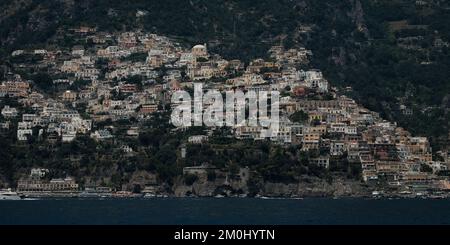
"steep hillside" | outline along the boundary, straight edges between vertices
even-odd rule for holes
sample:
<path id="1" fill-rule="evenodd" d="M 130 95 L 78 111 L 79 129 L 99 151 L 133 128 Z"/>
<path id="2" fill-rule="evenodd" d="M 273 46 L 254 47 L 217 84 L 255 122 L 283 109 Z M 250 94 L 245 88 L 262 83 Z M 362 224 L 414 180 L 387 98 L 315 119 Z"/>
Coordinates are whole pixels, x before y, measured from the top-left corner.
<path id="1" fill-rule="evenodd" d="M 52 44 L 54 36 L 69 28 L 82 25 L 95 26 L 100 30 L 116 30 L 141 29 L 179 38 L 189 44 L 208 42 L 211 49 L 227 58 L 239 58 L 247 61 L 255 57 L 265 56 L 270 45 L 282 43 L 286 46 L 301 45 L 313 50 L 314 56 L 311 66 L 321 68 L 333 84 L 341 87 L 352 86 L 354 91 L 347 91 L 366 106 L 379 112 L 388 119 L 397 121 L 414 133 L 431 137 L 434 147 L 443 147 L 447 145 L 449 124 L 450 72 L 449 42 L 450 38 L 450 10 L 448 1 L 440 0 L 417 1 L 413 0 L 329 0 L 325 1 L 307 0 L 264 0 L 260 1 L 242 0 L 205 0 L 151 1 L 140 0 L 128 1 L 98 0 L 4 0 L 1 4 L 0 27 L 1 57 L 8 57 L 11 51 L 20 47 Z M 140 17 L 136 11 L 144 13 Z"/>

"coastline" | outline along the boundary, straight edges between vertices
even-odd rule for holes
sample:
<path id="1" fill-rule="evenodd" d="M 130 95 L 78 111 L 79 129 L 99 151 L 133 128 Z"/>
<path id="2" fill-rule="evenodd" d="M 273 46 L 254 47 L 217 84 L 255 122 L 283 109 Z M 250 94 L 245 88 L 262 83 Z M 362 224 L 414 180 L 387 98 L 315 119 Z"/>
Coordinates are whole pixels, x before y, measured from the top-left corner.
<path id="1" fill-rule="evenodd" d="M 243 195 L 236 195 L 224 196 L 220 195 L 212 196 L 201 196 L 193 195 L 180 197 L 172 194 L 154 195 L 149 196 L 141 193 L 135 193 L 128 195 L 116 195 L 112 193 L 99 195 L 92 195 L 86 196 L 81 193 L 35 193 L 33 194 L 29 193 L 25 194 L 19 193 L 21 200 L 52 199 L 76 199 L 81 200 L 86 199 L 90 200 L 95 199 L 107 199 L 111 200 L 134 199 L 141 199 L 145 200 L 158 199 L 164 199 L 168 198 L 176 200 L 179 199 L 245 199 L 290 200 L 317 199 L 373 199 L 371 200 L 383 199 L 450 199 L 450 193 L 433 194 L 431 193 L 420 193 L 422 192 L 405 194 L 395 193 L 389 193 L 366 195 L 342 195 L 338 196 L 328 195 L 315 195 L 293 196 L 273 196 L 257 195 L 253 196 Z"/>

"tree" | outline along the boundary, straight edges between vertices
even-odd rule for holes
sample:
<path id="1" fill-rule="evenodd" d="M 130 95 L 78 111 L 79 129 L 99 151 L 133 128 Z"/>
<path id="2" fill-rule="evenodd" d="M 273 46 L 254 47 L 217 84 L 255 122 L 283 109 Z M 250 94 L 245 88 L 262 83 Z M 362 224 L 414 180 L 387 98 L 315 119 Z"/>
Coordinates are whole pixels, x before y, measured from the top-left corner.
<path id="1" fill-rule="evenodd" d="M 197 62 L 202 63 L 202 62 L 206 62 L 209 60 L 203 57 L 198 57 L 197 60 Z"/>
<path id="2" fill-rule="evenodd" d="M 422 171 L 420 172 L 432 173 L 433 171 L 433 170 L 429 165 L 425 164 L 421 164 L 420 170 Z"/>
<path id="3" fill-rule="evenodd" d="M 291 121 L 299 123 L 303 123 L 307 121 L 309 117 L 307 113 L 306 113 L 302 110 L 301 110 L 293 113 L 289 118 Z"/>
<path id="4" fill-rule="evenodd" d="M 37 86 L 41 89 L 47 92 L 52 89 L 53 85 L 53 81 L 51 77 L 48 74 L 44 73 L 39 73 L 33 76 L 32 75 L 32 79 Z"/>

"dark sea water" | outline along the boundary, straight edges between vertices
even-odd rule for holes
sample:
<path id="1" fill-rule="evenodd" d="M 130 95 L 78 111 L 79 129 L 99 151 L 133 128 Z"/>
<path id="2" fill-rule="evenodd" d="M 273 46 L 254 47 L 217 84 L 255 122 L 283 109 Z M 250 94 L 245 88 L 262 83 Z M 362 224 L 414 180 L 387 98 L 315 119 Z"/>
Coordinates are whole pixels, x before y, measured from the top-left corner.
<path id="1" fill-rule="evenodd" d="M 163 224 L 177 225 L 182 224 L 303 224 L 347 224 L 351 225 L 372 224 L 450 224 L 450 200 L 403 199 L 393 200 L 381 199 L 377 200 L 355 199 L 320 199 L 310 198 L 299 200 L 280 199 L 222 198 L 193 198 L 179 199 L 165 198 L 163 199 L 107 199 L 103 200 L 85 199 L 65 199 L 55 200 L 51 199 L 10 201 L 0 201 L 0 224 Z"/>

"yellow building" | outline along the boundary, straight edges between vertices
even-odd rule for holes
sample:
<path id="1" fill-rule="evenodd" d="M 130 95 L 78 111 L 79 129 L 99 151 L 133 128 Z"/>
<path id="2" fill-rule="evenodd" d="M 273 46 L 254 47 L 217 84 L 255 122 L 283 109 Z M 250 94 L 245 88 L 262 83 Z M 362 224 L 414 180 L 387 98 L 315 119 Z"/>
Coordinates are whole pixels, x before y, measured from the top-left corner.
<path id="1" fill-rule="evenodd" d="M 70 102 L 75 101 L 77 97 L 77 93 L 69 90 L 65 91 L 62 95 L 62 99 L 65 101 L 69 101 Z"/>

